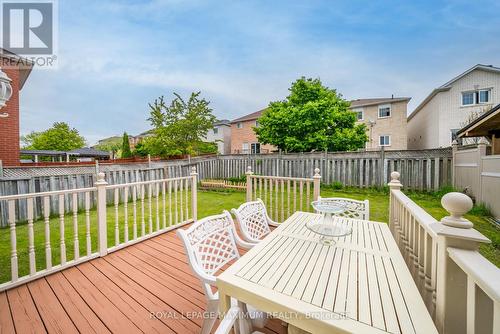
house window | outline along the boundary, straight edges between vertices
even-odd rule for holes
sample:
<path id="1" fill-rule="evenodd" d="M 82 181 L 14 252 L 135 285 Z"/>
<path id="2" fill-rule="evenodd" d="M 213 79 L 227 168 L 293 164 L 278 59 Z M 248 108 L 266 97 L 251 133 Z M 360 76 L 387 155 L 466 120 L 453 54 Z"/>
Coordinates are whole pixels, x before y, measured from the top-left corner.
<path id="1" fill-rule="evenodd" d="M 388 135 L 383 135 L 379 136 L 379 146 L 390 146 L 390 136 Z"/>
<path id="2" fill-rule="evenodd" d="M 255 127 L 259 127 L 259 123 L 257 119 L 255 122 Z"/>
<path id="3" fill-rule="evenodd" d="M 218 128 L 214 128 L 213 131 L 214 134 L 218 134 Z"/>
<path id="4" fill-rule="evenodd" d="M 490 102 L 490 91 L 488 90 L 480 90 L 479 93 L 479 103 L 486 103 Z"/>
<path id="5" fill-rule="evenodd" d="M 474 92 L 464 92 L 466 93 L 462 93 L 462 105 L 470 105 L 474 104 Z"/>
<path id="6" fill-rule="evenodd" d="M 240 122 L 237 123 L 237 128 L 239 129 L 243 128 L 243 124 Z"/>
<path id="7" fill-rule="evenodd" d="M 247 154 L 249 150 L 249 143 L 243 143 L 242 146 L 242 152 L 240 153 Z"/>
<path id="8" fill-rule="evenodd" d="M 383 118 L 390 117 L 391 115 L 391 105 L 382 105 L 378 107 L 378 116 L 379 118 Z"/>
<path id="9" fill-rule="evenodd" d="M 355 113 L 356 113 L 357 120 L 360 121 L 364 120 L 364 111 L 359 109 L 355 110 L 352 111 Z"/>
<path id="10" fill-rule="evenodd" d="M 462 93 L 462 104 L 463 106 L 467 106 L 476 104 L 489 103 L 491 99 L 491 90 L 489 89 L 482 89 L 482 90 L 463 92 Z"/>
<path id="11" fill-rule="evenodd" d="M 260 154 L 260 143 L 252 143 L 251 146 L 251 153 L 254 154 Z"/>

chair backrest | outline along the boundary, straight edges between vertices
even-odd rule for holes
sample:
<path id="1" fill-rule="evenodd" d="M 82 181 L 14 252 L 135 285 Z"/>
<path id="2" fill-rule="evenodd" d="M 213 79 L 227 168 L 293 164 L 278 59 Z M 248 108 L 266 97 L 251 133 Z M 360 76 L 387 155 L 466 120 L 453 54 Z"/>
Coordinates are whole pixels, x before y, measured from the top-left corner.
<path id="1" fill-rule="evenodd" d="M 265 205 L 259 198 L 255 201 L 247 202 L 240 205 L 238 209 L 233 209 L 231 210 L 235 216 L 244 237 L 249 241 L 254 243 L 259 242 L 261 238 L 265 236 L 271 232 L 269 225 L 270 222 Z"/>
<path id="2" fill-rule="evenodd" d="M 367 200 L 362 201 L 346 198 L 333 197 L 331 198 L 325 198 L 319 197 L 318 201 L 330 203 L 339 205 L 344 207 L 345 211 L 341 213 L 334 215 L 349 218 L 353 218 L 358 219 L 369 220 L 369 201 Z"/>
<path id="3" fill-rule="evenodd" d="M 186 230 L 178 229 L 177 233 L 184 243 L 188 257 L 190 266 L 198 277 L 206 284 L 205 289 L 209 298 L 213 296 L 211 288 L 208 286 L 215 284 L 215 278 L 214 274 L 229 262 L 240 257 L 237 247 L 235 236 L 235 227 L 231 215 L 227 210 L 223 214 L 210 216 L 202 219 L 196 222 Z"/>

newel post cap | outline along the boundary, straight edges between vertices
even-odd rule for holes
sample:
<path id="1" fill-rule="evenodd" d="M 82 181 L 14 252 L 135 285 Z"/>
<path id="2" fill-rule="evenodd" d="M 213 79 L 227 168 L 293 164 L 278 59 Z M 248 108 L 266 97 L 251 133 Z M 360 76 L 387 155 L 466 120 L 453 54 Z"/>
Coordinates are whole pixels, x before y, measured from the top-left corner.
<path id="1" fill-rule="evenodd" d="M 317 178 L 321 178 L 320 171 L 320 169 L 319 168 L 315 168 L 314 171 L 314 176 L 312 177 Z"/>
<path id="2" fill-rule="evenodd" d="M 473 227 L 473 223 L 462 216 L 472 209 L 473 205 L 472 199 L 468 196 L 462 193 L 458 192 L 451 192 L 444 195 L 441 200 L 441 204 L 444 209 L 450 213 L 450 216 L 447 216 L 441 219 L 441 223 L 448 226 L 459 228 L 469 229 Z"/>
<path id="3" fill-rule="evenodd" d="M 246 174 L 249 175 L 253 174 L 251 166 L 248 166 L 247 169 Z"/>
<path id="4" fill-rule="evenodd" d="M 191 175 L 197 175 L 196 167 L 194 165 L 191 169 Z"/>
<path id="5" fill-rule="evenodd" d="M 105 174 L 104 172 L 101 172 L 97 173 L 97 180 L 96 184 L 100 185 L 107 184 L 107 183 L 105 179 Z"/>
<path id="6" fill-rule="evenodd" d="M 388 186 L 392 189 L 399 189 L 403 186 L 399 180 L 400 176 L 400 173 L 396 171 L 394 171 L 389 175 L 391 176 L 391 180 L 388 184 Z"/>

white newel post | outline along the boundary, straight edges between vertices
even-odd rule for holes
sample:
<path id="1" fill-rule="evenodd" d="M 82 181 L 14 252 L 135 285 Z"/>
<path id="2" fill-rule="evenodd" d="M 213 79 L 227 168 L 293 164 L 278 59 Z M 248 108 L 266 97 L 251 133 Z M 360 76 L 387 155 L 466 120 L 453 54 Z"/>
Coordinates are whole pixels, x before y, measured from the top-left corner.
<path id="1" fill-rule="evenodd" d="M 191 183 L 192 203 L 192 215 L 193 221 L 197 222 L 197 178 L 198 174 L 196 170 L 196 167 L 193 166 L 191 170 Z"/>
<path id="2" fill-rule="evenodd" d="M 395 230 L 395 224 L 399 223 L 395 221 L 394 216 L 394 207 L 392 191 L 394 190 L 396 191 L 400 191 L 403 186 L 401 182 L 399 180 L 400 176 L 400 172 L 393 171 L 390 176 L 391 176 L 391 180 L 388 184 L 390 191 L 389 213 L 389 227 L 394 237 L 395 235 L 396 237 Z"/>
<path id="3" fill-rule="evenodd" d="M 458 141 L 454 139 L 451 145 L 452 147 L 452 166 L 451 171 L 452 173 L 451 180 L 452 185 L 453 187 L 457 186 L 455 184 L 456 166 L 456 156 L 458 149 Z"/>
<path id="4" fill-rule="evenodd" d="M 320 195 L 320 185 L 321 179 L 320 170 L 319 168 L 315 168 L 314 170 L 313 181 L 313 200 L 316 201 L 317 201 Z"/>
<path id="5" fill-rule="evenodd" d="M 101 172 L 97 174 L 97 181 L 95 185 L 97 189 L 97 207 L 98 229 L 98 251 L 101 257 L 107 255 L 107 227 L 106 188 L 108 184 L 105 180 L 105 174 Z"/>
<path id="6" fill-rule="evenodd" d="M 444 334 L 458 334 L 467 332 L 467 276 L 453 260 L 449 257 L 448 250 L 449 247 L 471 250 L 477 250 L 480 243 L 486 243 L 491 241 L 472 227 L 473 223 L 463 217 L 473 206 L 472 200 L 467 195 L 456 192 L 452 192 L 443 196 L 441 200 L 441 204 L 451 215 L 443 218 L 435 229 L 438 236 L 437 267 L 436 286 L 436 323 L 439 333 Z"/>
<path id="7" fill-rule="evenodd" d="M 246 200 L 247 202 L 252 201 L 252 177 L 251 177 L 253 174 L 251 167 L 252 166 L 248 166 L 247 168 L 246 175 L 246 184 L 247 182 L 246 189 Z"/>

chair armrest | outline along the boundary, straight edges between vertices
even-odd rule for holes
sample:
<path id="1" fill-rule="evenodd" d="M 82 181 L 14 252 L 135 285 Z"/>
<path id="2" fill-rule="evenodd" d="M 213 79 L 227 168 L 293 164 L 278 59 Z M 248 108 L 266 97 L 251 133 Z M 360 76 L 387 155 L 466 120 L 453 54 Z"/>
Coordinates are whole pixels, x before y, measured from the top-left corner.
<path id="1" fill-rule="evenodd" d="M 254 247 L 258 243 L 249 242 L 244 240 L 234 231 L 236 241 L 237 245 L 243 248 L 248 250 Z"/>
<path id="2" fill-rule="evenodd" d="M 268 222 L 268 225 L 275 227 L 278 227 L 279 225 L 280 224 L 274 221 L 268 216 L 267 218 Z"/>

